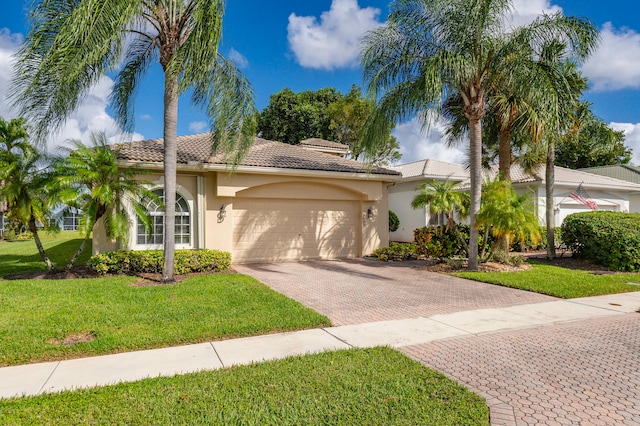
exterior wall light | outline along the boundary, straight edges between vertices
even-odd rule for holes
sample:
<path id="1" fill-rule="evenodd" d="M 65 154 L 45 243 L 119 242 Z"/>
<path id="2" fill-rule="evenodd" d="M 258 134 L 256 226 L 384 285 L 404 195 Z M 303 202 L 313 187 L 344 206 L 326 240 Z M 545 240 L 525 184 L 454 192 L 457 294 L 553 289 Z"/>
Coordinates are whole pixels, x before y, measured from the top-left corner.
<path id="1" fill-rule="evenodd" d="M 219 212 L 217 216 L 218 220 L 219 223 L 223 222 L 226 217 L 227 212 L 226 211 L 225 205 L 223 204 L 220 208 Z"/>
<path id="2" fill-rule="evenodd" d="M 372 208 L 370 206 L 367 210 L 367 217 L 370 221 L 374 216 L 374 213 Z"/>

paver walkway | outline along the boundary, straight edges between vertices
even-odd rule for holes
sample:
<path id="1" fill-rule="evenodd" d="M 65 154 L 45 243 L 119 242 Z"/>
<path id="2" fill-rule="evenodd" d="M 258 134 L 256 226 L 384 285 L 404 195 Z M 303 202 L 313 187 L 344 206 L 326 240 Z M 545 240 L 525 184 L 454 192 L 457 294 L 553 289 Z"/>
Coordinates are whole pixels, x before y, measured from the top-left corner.
<path id="1" fill-rule="evenodd" d="M 509 306 L 558 300 L 550 296 L 482 283 L 474 282 L 424 270 L 424 262 L 383 262 L 363 260 L 317 261 L 259 264 L 233 265 L 238 272 L 251 275 L 272 288 L 329 317 L 334 325 L 344 325 L 410 318 L 423 317 L 462 311 Z"/>

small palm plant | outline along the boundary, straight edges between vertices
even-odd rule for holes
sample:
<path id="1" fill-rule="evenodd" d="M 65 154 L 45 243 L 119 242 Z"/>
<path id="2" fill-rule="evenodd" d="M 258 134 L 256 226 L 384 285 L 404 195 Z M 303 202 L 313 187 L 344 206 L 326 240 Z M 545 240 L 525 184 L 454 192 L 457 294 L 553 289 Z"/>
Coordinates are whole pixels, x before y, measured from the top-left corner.
<path id="1" fill-rule="evenodd" d="M 413 198 L 411 206 L 416 209 L 428 207 L 431 214 L 445 214 L 447 218 L 446 232 L 454 232 L 461 243 L 466 253 L 468 254 L 468 243 L 461 233 L 456 224 L 455 219 L 456 212 L 461 219 L 468 217 L 470 205 L 470 198 L 469 193 L 460 190 L 457 183 L 447 181 L 441 182 L 434 180 L 421 183 L 416 189 L 421 192 Z"/>
<path id="2" fill-rule="evenodd" d="M 90 135 L 92 145 L 88 146 L 79 140 L 73 141 L 73 147 L 63 149 L 68 155 L 56 158 L 55 167 L 57 172 L 56 181 L 60 191 L 60 198 L 67 206 L 83 211 L 79 226 L 80 233 L 84 236 L 84 240 L 66 267 L 68 269 L 72 267 L 84 249 L 87 242 L 96 223 L 103 221 L 107 238 L 113 239 L 126 238 L 130 227 L 129 206 L 142 224 L 149 230 L 151 225 L 145 206 L 149 200 L 162 204 L 156 195 L 144 186 L 150 184 L 139 177 L 147 172 L 141 169 L 129 168 L 119 168 L 116 163 L 118 152 L 108 146 L 106 135 L 101 132 Z"/>
<path id="3" fill-rule="evenodd" d="M 540 230 L 539 221 L 536 215 L 531 197 L 527 194 L 518 195 L 509 181 L 497 179 L 484 183 L 483 190 L 482 205 L 477 217 L 479 226 L 483 226 L 487 229 L 491 229 L 492 234 L 496 237 L 496 242 L 493 248 L 493 257 L 497 260 L 507 260 L 511 242 L 515 239 L 522 241 L 528 237 L 535 243 L 540 239 Z"/>

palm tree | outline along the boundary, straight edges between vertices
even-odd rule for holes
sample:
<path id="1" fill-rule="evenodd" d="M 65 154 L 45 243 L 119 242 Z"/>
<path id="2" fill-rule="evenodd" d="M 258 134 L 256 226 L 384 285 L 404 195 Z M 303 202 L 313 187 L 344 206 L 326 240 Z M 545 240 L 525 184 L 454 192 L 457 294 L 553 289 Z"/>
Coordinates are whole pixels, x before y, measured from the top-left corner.
<path id="1" fill-rule="evenodd" d="M 23 150 L 31 148 L 28 142 L 28 133 L 23 119 L 18 117 L 7 122 L 4 118 L 0 117 L 0 158 L 4 157 L 6 168 L 13 162 L 12 160 L 6 161 L 9 158 L 5 155 L 12 155 L 16 149 Z M 4 225 L 4 215 L 7 210 L 6 200 L 0 197 L 0 227 Z M 2 172 L 0 172 L 0 190 L 3 184 Z M 9 169 L 2 171 L 5 173 L 12 173 Z M 3 230 L 0 228 L 0 236 Z"/>
<path id="2" fill-rule="evenodd" d="M 491 90 L 530 61 L 530 48 L 550 39 L 567 39 L 582 57 L 593 48 L 596 38 L 595 28 L 589 23 L 576 18 L 568 18 L 558 14 L 541 17 L 528 26 L 507 31 L 504 24 L 512 6 L 511 0 L 395 0 L 390 7 L 390 13 L 386 23 L 366 36 L 361 60 L 364 70 L 364 78 L 369 88 L 377 97 L 382 92 L 377 108 L 369 122 L 365 146 L 369 151 L 378 143 L 386 122 L 407 119 L 418 113 L 424 128 L 429 126 L 428 109 L 440 111 L 443 101 L 453 94 L 458 94 L 462 100 L 462 111 L 468 122 L 471 188 L 469 270 L 478 270 L 478 234 L 476 216 L 480 208 L 481 192 L 482 120 L 486 113 Z"/>
<path id="3" fill-rule="evenodd" d="M 469 193 L 460 190 L 457 183 L 449 182 L 440 182 L 433 180 L 428 182 L 424 182 L 415 188 L 421 192 L 413 198 L 411 205 L 413 209 L 426 208 L 428 205 L 430 214 L 445 214 L 447 217 L 446 232 L 454 232 L 468 255 L 468 244 L 455 223 L 455 213 L 457 212 L 460 218 L 467 218 L 469 209 Z"/>
<path id="4" fill-rule="evenodd" d="M 468 215 L 469 199 L 469 194 L 460 190 L 457 183 L 447 181 L 439 182 L 435 180 L 421 183 L 416 189 L 421 192 L 413 198 L 410 206 L 414 209 L 426 208 L 428 205 L 430 214 L 445 214 L 447 218 L 446 228 L 447 232 L 453 231 L 456 225 L 455 220 L 456 211 L 462 219 Z"/>
<path id="5" fill-rule="evenodd" d="M 69 206 L 83 212 L 78 231 L 85 236 L 80 246 L 65 268 L 70 269 L 83 251 L 95 224 L 103 220 L 106 236 L 111 239 L 125 238 L 128 234 L 130 217 L 127 207 L 130 206 L 140 222 L 149 228 L 150 222 L 145 206 L 150 199 L 160 204 L 159 197 L 144 187 L 150 183 L 138 178 L 146 172 L 136 168 L 119 168 L 117 164 L 117 152 L 109 147 L 105 133 L 91 133 L 91 147 L 78 140 L 73 141 L 73 148 L 65 149 L 67 156 L 55 159 L 56 174 L 55 180 L 60 189 L 60 200 Z"/>
<path id="6" fill-rule="evenodd" d="M 21 225 L 27 227 L 32 234 L 39 253 L 48 270 L 53 270 L 54 266 L 46 254 L 38 233 L 38 226 L 48 227 L 48 216 L 56 202 L 56 192 L 51 188 L 52 176 L 47 160 L 46 155 L 22 142 L 11 151 L 0 151 L 0 180 L 4 181 L 0 189 L 0 197 L 6 200 L 8 211 L 12 219 Z"/>
<path id="7" fill-rule="evenodd" d="M 499 178 L 486 182 L 483 188 L 482 206 L 477 217 L 479 225 L 491 230 L 496 239 L 493 251 L 493 256 L 500 260 L 507 260 L 511 242 L 515 238 L 522 240 L 529 236 L 535 242 L 540 236 L 539 225 L 531 197 L 527 194 L 517 195 L 509 181 Z"/>
<path id="8" fill-rule="evenodd" d="M 30 15 L 31 29 L 18 55 L 12 95 L 22 114 L 35 124 L 39 136 L 59 127 L 76 108 L 91 87 L 108 72 L 118 72 L 111 99 L 116 118 L 126 131 L 133 130 L 133 96 L 144 74 L 155 61 L 159 62 L 164 72 L 164 185 L 166 199 L 165 229 L 174 230 L 175 218 L 176 160 L 178 97 L 189 90 L 194 104 L 202 108 L 209 117 L 212 133 L 212 149 L 224 152 L 235 165 L 252 143 L 255 133 L 253 93 L 249 83 L 232 62 L 221 55 L 218 50 L 222 32 L 222 20 L 226 2 L 222 0 L 78 0 L 71 2 L 36 0 Z M 174 281 L 174 232 L 165 232 L 163 281 Z"/>

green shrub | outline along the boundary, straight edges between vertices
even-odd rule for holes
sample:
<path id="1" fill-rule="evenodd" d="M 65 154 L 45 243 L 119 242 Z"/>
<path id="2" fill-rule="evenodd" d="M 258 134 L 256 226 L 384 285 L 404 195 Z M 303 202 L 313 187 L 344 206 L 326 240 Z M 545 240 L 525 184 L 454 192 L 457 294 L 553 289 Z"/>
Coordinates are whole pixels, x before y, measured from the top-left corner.
<path id="1" fill-rule="evenodd" d="M 373 253 L 374 256 L 383 261 L 394 260 L 415 260 L 417 257 L 416 252 L 416 248 L 415 244 L 411 243 L 406 243 L 390 242 L 389 247 L 380 248 L 376 249 Z"/>
<path id="2" fill-rule="evenodd" d="M 119 274 L 160 273 L 163 268 L 163 250 L 143 250 L 141 251 L 117 251 L 98 254 L 91 257 L 90 262 L 91 268 L 99 274 L 103 275 L 108 273 Z M 175 274 L 184 274 L 194 272 L 223 271 L 229 269 L 231 265 L 231 255 L 227 252 L 216 250 L 199 249 L 201 250 L 175 250 Z"/>
<path id="3" fill-rule="evenodd" d="M 390 232 L 394 232 L 398 230 L 400 223 L 399 219 L 395 213 L 393 211 L 389 210 L 389 230 Z"/>
<path id="4" fill-rule="evenodd" d="M 562 225 L 562 241 L 571 251 L 593 263 L 606 266 L 614 270 L 627 271 L 640 271 L 640 214 L 623 213 L 602 211 L 598 212 L 577 213 L 567 216 Z"/>
<path id="5" fill-rule="evenodd" d="M 420 256 L 430 257 L 440 259 L 446 259 L 456 257 L 466 257 L 466 253 L 463 244 L 455 232 L 446 232 L 444 226 L 436 227 L 425 227 L 414 230 L 414 236 L 416 244 L 416 253 Z M 468 227 L 457 225 L 459 230 L 464 238 L 468 239 Z"/>

